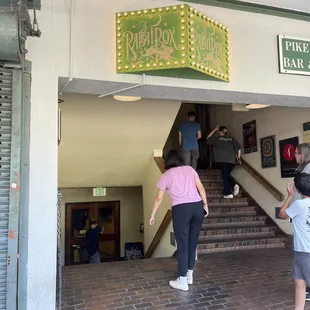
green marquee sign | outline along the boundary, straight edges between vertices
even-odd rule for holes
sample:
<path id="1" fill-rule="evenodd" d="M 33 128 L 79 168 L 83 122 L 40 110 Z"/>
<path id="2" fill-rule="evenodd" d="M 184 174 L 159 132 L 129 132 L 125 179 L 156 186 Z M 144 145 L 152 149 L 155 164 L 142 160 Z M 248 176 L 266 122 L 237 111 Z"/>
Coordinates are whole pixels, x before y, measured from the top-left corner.
<path id="1" fill-rule="evenodd" d="M 146 73 L 156 75 L 178 77 L 204 79 L 217 79 L 225 81 L 229 81 L 230 77 L 229 64 L 229 39 L 228 28 L 193 8 L 187 5 L 182 5 L 160 8 L 117 13 L 116 17 L 117 53 L 117 73 Z"/>

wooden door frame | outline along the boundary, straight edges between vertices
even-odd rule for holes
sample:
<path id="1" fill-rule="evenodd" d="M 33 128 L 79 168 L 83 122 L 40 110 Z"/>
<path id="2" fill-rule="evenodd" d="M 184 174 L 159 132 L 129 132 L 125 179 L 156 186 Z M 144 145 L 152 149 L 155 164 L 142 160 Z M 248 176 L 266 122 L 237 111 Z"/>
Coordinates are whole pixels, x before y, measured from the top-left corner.
<path id="1" fill-rule="evenodd" d="M 103 204 L 111 206 L 115 209 L 115 220 L 116 244 L 116 250 L 115 248 L 116 259 L 119 260 L 121 252 L 120 246 L 121 248 L 120 237 L 120 201 L 89 201 L 87 202 L 69 202 L 65 203 L 65 260 L 65 265 L 71 265 L 71 242 L 72 238 L 71 233 L 72 209 L 69 205 L 74 205 L 76 206 L 81 205 L 81 208 L 86 205 L 90 205 Z M 96 208 L 94 205 L 93 210 L 89 213 L 93 215 L 89 217 L 93 218 L 98 219 L 94 212 Z"/>
<path id="2" fill-rule="evenodd" d="M 71 233 L 73 232 L 71 230 L 72 228 L 71 224 L 72 220 L 72 209 L 70 205 L 81 206 L 81 209 L 85 209 L 85 205 L 87 205 L 87 203 L 80 202 L 78 203 L 72 202 L 74 203 L 68 202 L 70 203 L 65 203 L 65 254 L 65 265 L 71 265 L 71 258 L 72 252 L 71 254 L 72 237 Z M 91 209 L 90 212 L 91 214 Z"/>
<path id="3" fill-rule="evenodd" d="M 120 246 L 121 248 L 120 237 L 120 201 L 106 201 L 102 202 L 95 202 L 99 204 L 103 204 L 107 205 L 104 207 L 112 207 L 115 211 L 114 225 L 114 229 L 116 234 L 116 243 L 115 252 L 116 260 L 119 260 L 120 258 L 121 251 Z M 97 206 L 98 210 L 100 207 L 101 206 Z M 99 220 L 96 218 L 95 216 L 96 220 Z M 103 236 L 99 237 L 102 238 L 102 237 Z"/>

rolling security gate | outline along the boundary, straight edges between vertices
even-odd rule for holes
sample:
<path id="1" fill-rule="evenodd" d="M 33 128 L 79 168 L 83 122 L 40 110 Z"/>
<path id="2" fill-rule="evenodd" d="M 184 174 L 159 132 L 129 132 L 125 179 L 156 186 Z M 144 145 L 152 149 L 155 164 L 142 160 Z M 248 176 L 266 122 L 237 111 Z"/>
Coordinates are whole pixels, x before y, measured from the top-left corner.
<path id="1" fill-rule="evenodd" d="M 26 49 L 25 43 L 28 36 L 40 36 L 36 16 L 37 0 L 0 0 L 0 309 L 8 310 L 27 309 L 25 299 L 27 287 L 27 276 L 25 271 L 27 264 L 28 215 L 29 173 L 29 146 L 30 96 L 30 79 L 31 63 L 25 60 Z M 29 13 L 29 6 L 33 9 L 34 16 L 32 25 Z"/>
<path id="2" fill-rule="evenodd" d="M 9 219 L 10 177 L 11 145 L 12 115 L 12 81 L 13 69 L 5 69 L 0 67 L 0 309 L 6 309 L 7 268 L 8 258 L 8 233 Z"/>
<path id="3" fill-rule="evenodd" d="M 17 309 L 17 282 L 19 250 L 18 245 L 20 210 L 21 158 L 23 153 L 21 149 L 22 143 L 21 138 L 23 134 L 22 112 L 22 102 L 27 106 L 27 102 L 23 100 L 24 94 L 23 90 L 25 85 L 30 86 L 30 75 L 26 78 L 21 67 L 17 68 L 11 68 L 0 65 L 0 309 L 13 310 Z"/>

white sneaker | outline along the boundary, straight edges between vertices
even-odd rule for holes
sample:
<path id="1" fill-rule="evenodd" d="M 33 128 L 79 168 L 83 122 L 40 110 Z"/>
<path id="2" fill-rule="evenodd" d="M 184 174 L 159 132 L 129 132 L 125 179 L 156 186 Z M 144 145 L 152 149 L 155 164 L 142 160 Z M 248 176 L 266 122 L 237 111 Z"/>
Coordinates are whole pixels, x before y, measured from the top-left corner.
<path id="1" fill-rule="evenodd" d="M 187 274 L 187 283 L 190 285 L 194 284 L 193 283 L 193 271 L 188 271 Z"/>
<path id="2" fill-rule="evenodd" d="M 177 289 L 183 291 L 188 291 L 189 289 L 187 281 L 187 277 L 180 277 L 174 281 L 170 281 L 169 284 L 172 288 Z"/>
<path id="3" fill-rule="evenodd" d="M 234 187 L 234 191 L 233 195 L 235 196 L 239 195 L 240 189 L 239 185 L 237 184 L 236 183 Z"/>
<path id="4" fill-rule="evenodd" d="M 234 198 L 233 194 L 229 194 L 231 195 L 225 195 L 223 196 L 225 200 L 226 199 L 230 199 Z"/>

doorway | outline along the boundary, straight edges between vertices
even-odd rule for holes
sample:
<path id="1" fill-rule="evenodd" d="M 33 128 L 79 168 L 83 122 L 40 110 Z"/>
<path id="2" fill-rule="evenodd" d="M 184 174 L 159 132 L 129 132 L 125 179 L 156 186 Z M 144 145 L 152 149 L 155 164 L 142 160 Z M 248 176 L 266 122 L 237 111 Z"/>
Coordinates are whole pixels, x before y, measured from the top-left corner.
<path id="1" fill-rule="evenodd" d="M 197 169 L 211 169 L 212 165 L 212 152 L 210 147 L 206 144 L 205 140 L 211 130 L 211 119 L 210 115 L 211 113 L 210 109 L 211 105 L 207 104 L 182 103 L 168 137 L 164 149 L 164 156 L 171 149 L 179 149 L 178 132 L 181 124 L 187 119 L 187 115 L 189 111 L 194 111 L 196 114 L 196 121 L 200 124 L 202 136 L 198 143 L 200 156 L 197 163 Z"/>
<path id="2" fill-rule="evenodd" d="M 103 233 L 99 237 L 99 250 L 101 262 L 120 260 L 120 201 L 111 201 L 109 202 L 95 202 L 73 203 L 68 203 L 65 205 L 66 211 L 65 232 L 66 230 L 65 251 L 65 264 L 68 265 L 88 263 L 89 260 L 88 255 L 86 250 L 87 240 L 85 236 L 86 232 L 90 227 L 90 222 L 95 219 L 99 227 L 103 227 Z"/>

